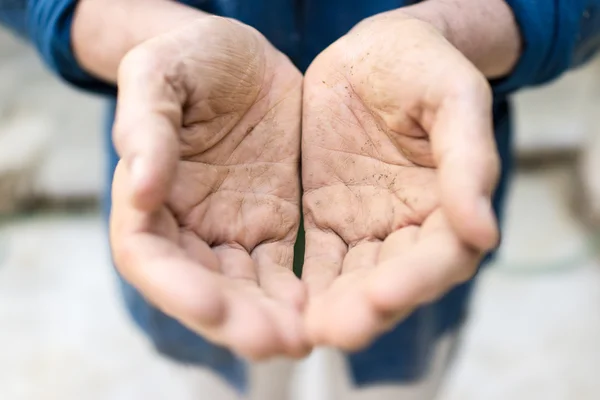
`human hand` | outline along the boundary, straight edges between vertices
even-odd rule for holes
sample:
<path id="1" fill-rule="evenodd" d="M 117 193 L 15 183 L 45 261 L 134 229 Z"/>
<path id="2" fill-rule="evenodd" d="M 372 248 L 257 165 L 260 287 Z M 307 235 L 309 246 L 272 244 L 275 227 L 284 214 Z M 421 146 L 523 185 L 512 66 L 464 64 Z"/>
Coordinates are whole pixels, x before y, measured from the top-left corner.
<path id="1" fill-rule="evenodd" d="M 484 76 L 431 24 L 402 13 L 378 15 L 364 21 L 322 53 L 312 64 L 305 77 L 302 152 L 303 199 L 307 245 L 302 279 L 308 284 L 310 301 L 306 313 L 308 331 L 314 343 L 331 345 L 350 350 L 362 348 L 417 307 L 441 296 L 453 286 L 472 277 L 483 254 L 498 244 L 498 230 L 490 199 L 497 182 L 499 163 L 493 135 L 490 88 Z"/>
<path id="2" fill-rule="evenodd" d="M 245 357 L 258 359 L 275 355 L 302 356 L 310 349 L 302 328 L 301 312 L 306 298 L 304 286 L 292 273 L 293 249 L 299 224 L 299 204 L 300 196 L 299 167 L 302 77 L 298 70 L 257 31 L 240 23 L 217 17 L 204 17 L 142 43 L 127 54 L 120 65 L 118 80 L 119 93 L 114 141 L 121 159 L 114 176 L 111 224 L 111 243 L 116 266 L 125 279 L 131 283 L 155 306 L 213 342 L 226 346 Z"/>

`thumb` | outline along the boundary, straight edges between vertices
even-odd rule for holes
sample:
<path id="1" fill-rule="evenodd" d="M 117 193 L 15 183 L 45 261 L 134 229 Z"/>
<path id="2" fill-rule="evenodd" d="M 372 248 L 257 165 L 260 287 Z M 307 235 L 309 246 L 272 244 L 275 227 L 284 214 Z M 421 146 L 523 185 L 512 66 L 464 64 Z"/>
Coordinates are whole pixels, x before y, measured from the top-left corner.
<path id="1" fill-rule="evenodd" d="M 171 85 L 164 72 L 164 68 L 156 57 L 141 52 L 128 54 L 119 67 L 117 112 L 113 132 L 113 138 L 117 151 L 130 172 L 132 189 L 131 201 L 135 207 L 143 211 L 154 211 L 166 200 L 175 174 L 179 155 L 178 133 L 181 126 L 183 99 L 179 98 L 177 91 Z"/>
<path id="2" fill-rule="evenodd" d="M 461 95 L 448 97 L 438 109 L 437 116 L 431 135 L 432 147 L 438 170 L 441 204 L 453 228 L 462 240 L 481 251 L 489 251 L 497 245 L 499 238 L 498 226 L 491 202 L 491 197 L 497 185 L 499 170 L 499 159 L 493 133 L 491 101 L 491 94 L 486 82 L 471 89 L 461 90 Z"/>

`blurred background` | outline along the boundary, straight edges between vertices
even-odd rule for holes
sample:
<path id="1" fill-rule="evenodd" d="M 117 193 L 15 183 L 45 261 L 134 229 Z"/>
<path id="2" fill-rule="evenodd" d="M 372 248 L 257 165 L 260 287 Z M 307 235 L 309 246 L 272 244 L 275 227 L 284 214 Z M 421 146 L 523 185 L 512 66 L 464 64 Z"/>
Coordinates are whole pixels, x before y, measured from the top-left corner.
<path id="1" fill-rule="evenodd" d="M 0 29 L 0 400 L 158 399 L 205 399 L 203 385 L 212 378 L 206 373 L 177 366 L 156 357 L 128 320 L 120 306 L 109 259 L 105 227 L 98 208 L 103 186 L 102 101 L 71 90 L 45 71 L 34 53 Z M 472 314 L 457 361 L 444 386 L 441 400 L 588 400 L 600 398 L 600 242 L 596 233 L 600 220 L 600 127 L 597 122 L 600 99 L 600 62 L 595 62 L 548 87 L 522 93 L 516 98 L 518 172 L 508 200 L 503 247 L 496 263 L 482 274 L 472 308 Z M 323 383 L 318 353 L 303 365 L 296 380 L 314 388 Z M 308 398 L 330 400 L 319 389 Z"/>

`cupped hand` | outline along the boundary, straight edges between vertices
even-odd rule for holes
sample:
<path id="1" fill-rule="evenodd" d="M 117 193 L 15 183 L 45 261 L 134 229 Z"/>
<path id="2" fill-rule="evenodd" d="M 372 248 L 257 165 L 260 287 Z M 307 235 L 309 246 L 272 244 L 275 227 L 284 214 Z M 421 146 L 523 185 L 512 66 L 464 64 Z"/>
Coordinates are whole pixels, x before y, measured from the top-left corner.
<path id="1" fill-rule="evenodd" d="M 472 277 L 483 254 L 494 247 L 498 240 L 498 230 L 490 199 L 497 182 L 499 163 L 493 135 L 490 88 L 485 78 L 440 32 L 427 23 L 395 12 L 394 16 L 383 14 L 364 21 L 319 56 L 307 71 L 304 84 L 302 158 L 303 201 L 307 244 L 302 278 L 308 285 L 310 301 L 306 313 L 308 331 L 314 343 L 331 345 L 350 350 L 360 349 L 422 304 L 435 300 L 455 285 Z"/>
<path id="2" fill-rule="evenodd" d="M 114 141 L 121 160 L 114 176 L 111 224 L 111 244 L 117 268 L 150 302 L 197 333 L 246 357 L 256 359 L 277 355 L 302 356 L 310 349 L 303 331 L 301 313 L 306 297 L 304 286 L 292 273 L 293 249 L 298 230 L 300 192 L 299 171 L 302 77 L 298 70 L 258 32 L 247 26 L 224 18 L 206 17 L 145 42 L 127 54 L 119 67 L 117 116 L 114 128 Z"/>

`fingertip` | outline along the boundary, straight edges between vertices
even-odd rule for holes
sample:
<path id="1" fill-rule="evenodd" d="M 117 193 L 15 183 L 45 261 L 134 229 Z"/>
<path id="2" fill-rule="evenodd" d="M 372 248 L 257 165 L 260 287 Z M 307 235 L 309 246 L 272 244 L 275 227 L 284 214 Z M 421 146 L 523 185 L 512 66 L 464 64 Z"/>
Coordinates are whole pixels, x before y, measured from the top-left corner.
<path id="1" fill-rule="evenodd" d="M 368 299 L 377 309 L 386 310 L 389 308 L 389 300 L 390 296 L 387 294 L 388 288 L 388 282 L 382 282 L 378 275 L 377 275 L 368 279 L 365 286 L 365 294 Z"/>
<path id="2" fill-rule="evenodd" d="M 401 320 L 405 318 L 411 313 L 414 308 L 415 299 L 408 297 L 401 286 L 394 288 L 390 285 L 388 280 L 380 279 L 373 279 L 368 283 L 366 291 L 366 296 L 371 303 L 373 308 L 382 318 L 384 330 L 389 329 Z"/>
<path id="3" fill-rule="evenodd" d="M 430 285 L 420 268 L 424 267 L 417 260 L 410 261 L 410 258 L 402 258 L 396 257 L 379 264 L 376 269 L 376 272 L 365 282 L 365 295 L 376 312 L 384 319 L 388 319 L 394 315 L 404 315 L 406 311 L 412 309 L 422 301 L 422 297 L 430 290 Z"/>
<path id="4" fill-rule="evenodd" d="M 483 197 L 479 199 L 478 209 L 479 217 L 481 221 L 481 231 L 479 236 L 480 242 L 478 248 L 483 251 L 488 251 L 496 247 L 499 242 L 499 232 L 497 219 L 491 203 L 490 199 Z"/>
<path id="5" fill-rule="evenodd" d="M 272 309 L 271 322 L 276 328 L 277 335 L 279 340 L 282 345 L 282 350 L 280 354 L 299 359 L 305 357 L 312 349 L 312 344 L 309 338 L 304 321 L 303 316 L 297 309 L 288 304 L 271 303 Z"/>
<path id="6" fill-rule="evenodd" d="M 286 355 L 296 359 L 300 359 L 305 357 L 311 353 L 313 347 L 301 319 L 299 317 L 297 324 L 290 324 L 293 325 L 286 330 L 287 334 L 281 336 L 286 348 Z"/>
<path id="7" fill-rule="evenodd" d="M 354 352 L 366 348 L 369 344 L 373 342 L 382 330 L 382 319 L 380 315 L 373 307 L 369 300 L 363 295 L 356 293 L 356 296 L 350 296 L 345 299 L 343 309 L 352 310 L 352 313 L 342 313 L 342 307 L 337 308 L 338 312 L 335 313 L 330 320 L 327 332 L 327 340 L 328 344 L 347 352 Z"/>
<path id="8" fill-rule="evenodd" d="M 323 334 L 323 325 L 321 322 L 322 318 L 321 317 L 324 310 L 324 306 L 320 300 L 321 299 L 312 299 L 307 305 L 304 316 L 304 330 L 310 343 L 315 346 L 320 346 L 325 344 L 325 338 Z"/>
<path id="9" fill-rule="evenodd" d="M 400 286 L 395 284 L 396 280 L 386 275 L 378 274 L 368 279 L 365 286 L 365 295 L 376 310 L 382 313 L 388 313 L 398 306 L 398 304 L 406 303 L 405 293 L 401 285 Z"/>
<path id="10" fill-rule="evenodd" d="M 456 213 L 449 212 L 451 222 L 458 235 L 464 242 L 478 251 L 483 252 L 489 251 L 497 247 L 499 240 L 499 232 L 497 219 L 489 199 L 482 197 L 474 201 L 472 206 L 466 206 L 462 205 L 462 212 Z"/>
<path id="11" fill-rule="evenodd" d="M 132 192 L 132 200 L 134 207 L 142 211 L 151 212 L 159 208 L 165 201 L 170 186 L 168 182 L 164 179 L 162 175 L 168 175 L 168 171 L 157 171 L 153 165 L 139 156 L 134 158 L 130 164 Z"/>
<path id="12" fill-rule="evenodd" d="M 262 314 L 259 318 L 258 313 L 254 313 L 254 318 L 247 318 L 245 326 L 229 327 L 230 331 L 227 342 L 237 354 L 253 362 L 265 361 L 274 356 L 283 352 L 284 347 L 281 338 L 274 333 L 274 328 Z"/>
<path id="13" fill-rule="evenodd" d="M 348 292 L 331 302 L 320 304 L 313 304 L 307 316 L 307 329 L 311 342 L 316 346 L 331 346 L 346 351 L 358 351 L 369 345 L 378 335 L 382 329 L 380 316 L 373 308 L 366 297 L 360 292 Z"/>
<path id="14" fill-rule="evenodd" d="M 498 224 L 489 194 L 485 188 L 478 187 L 469 177 L 462 175 L 450 174 L 446 168 L 440 177 L 441 192 L 440 199 L 443 212 L 446 216 L 452 229 L 462 241 L 477 250 L 484 252 L 488 251 L 496 246 L 499 239 Z"/>
<path id="15" fill-rule="evenodd" d="M 306 358 L 311 355 L 314 349 L 311 345 L 307 344 L 302 350 L 295 353 L 289 355 L 292 359 L 299 360 L 305 359 Z"/>

